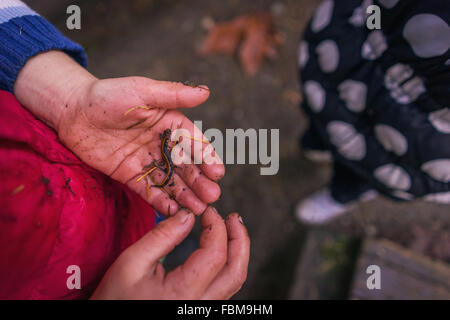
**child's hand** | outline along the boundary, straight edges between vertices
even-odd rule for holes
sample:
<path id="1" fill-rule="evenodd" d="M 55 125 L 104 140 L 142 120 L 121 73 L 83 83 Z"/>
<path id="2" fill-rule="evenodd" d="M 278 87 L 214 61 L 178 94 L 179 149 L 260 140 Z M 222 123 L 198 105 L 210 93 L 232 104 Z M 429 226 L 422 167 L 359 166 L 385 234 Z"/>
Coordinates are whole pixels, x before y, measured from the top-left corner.
<path id="1" fill-rule="evenodd" d="M 177 203 L 182 207 L 188 208 L 196 214 L 201 214 L 205 209 L 207 204 L 216 201 L 220 194 L 220 188 L 215 181 L 221 178 L 224 173 L 223 165 L 205 165 L 183 164 L 176 167 L 170 183 L 164 187 L 166 192 L 156 187 L 151 188 L 148 195 L 145 180 L 136 181 L 142 175 L 144 167 L 162 159 L 160 150 L 161 142 L 160 134 L 166 129 L 185 128 L 194 136 L 194 124 L 181 113 L 173 109 L 197 106 L 208 98 L 210 90 L 203 88 L 194 88 L 177 83 L 156 81 L 146 78 L 130 77 L 117 79 L 95 80 L 80 92 L 73 101 L 68 102 L 69 106 L 61 118 L 58 127 L 59 137 L 63 143 L 86 163 L 128 186 L 139 194 L 160 212 L 167 215 L 174 214 L 178 209 Z M 157 182 L 163 180 L 165 172 L 158 170 L 149 175 Z M 125 113 L 134 106 L 145 106 L 141 108 Z M 197 136 L 203 136 L 199 132 Z M 205 144 L 200 143 L 204 148 Z"/>
<path id="2" fill-rule="evenodd" d="M 109 269 L 91 299 L 228 299 L 238 291 L 246 279 L 249 258 L 250 242 L 246 229 L 237 214 L 232 214 L 227 217 L 225 223 L 214 208 L 209 207 L 201 217 L 203 230 L 200 241 L 200 248 L 193 253 L 183 265 L 166 274 L 164 269 L 159 260 L 166 255 L 188 235 L 194 224 L 194 215 L 182 210 L 175 215 L 162 222 L 141 239 L 124 251 Z"/>
<path id="3" fill-rule="evenodd" d="M 193 138 L 196 129 L 191 121 L 174 109 L 194 107 L 204 102 L 209 96 L 209 89 L 205 87 L 192 87 L 177 83 L 153 80 L 141 77 L 133 77 L 98 80 L 62 52 L 47 52 L 30 59 L 20 73 L 15 86 L 15 92 L 18 99 L 38 117 L 56 129 L 62 142 L 84 162 L 130 187 L 161 213 L 168 215 L 178 212 L 178 205 L 189 209 L 196 214 L 201 214 L 209 203 L 216 201 L 220 195 L 220 189 L 216 181 L 224 175 L 224 167 L 217 155 L 217 164 L 183 164 L 176 168 L 170 183 L 164 187 L 165 192 L 159 188 L 154 187 L 147 191 L 145 180 L 136 181 L 143 173 L 144 166 L 152 164 L 153 160 L 161 160 L 160 146 L 161 142 L 160 134 L 166 129 L 186 128 Z M 150 175 L 157 184 L 164 178 L 165 172 L 157 170 Z M 208 144 L 200 143 L 204 149 Z M 144 108 L 131 109 L 138 106 Z"/>

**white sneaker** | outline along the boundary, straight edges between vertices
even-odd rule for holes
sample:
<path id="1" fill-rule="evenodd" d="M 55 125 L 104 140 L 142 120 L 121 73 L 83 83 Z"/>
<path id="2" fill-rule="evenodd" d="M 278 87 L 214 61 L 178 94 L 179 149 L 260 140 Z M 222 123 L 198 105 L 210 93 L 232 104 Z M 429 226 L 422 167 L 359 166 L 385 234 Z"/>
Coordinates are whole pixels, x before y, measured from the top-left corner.
<path id="1" fill-rule="evenodd" d="M 295 214 L 298 220 L 306 224 L 316 225 L 325 223 L 353 209 L 360 202 L 364 202 L 369 201 L 377 197 L 378 193 L 374 190 L 367 191 L 360 196 L 358 200 L 343 204 L 335 200 L 332 196 L 329 189 L 325 188 L 313 194 L 299 203 L 296 207 Z"/>

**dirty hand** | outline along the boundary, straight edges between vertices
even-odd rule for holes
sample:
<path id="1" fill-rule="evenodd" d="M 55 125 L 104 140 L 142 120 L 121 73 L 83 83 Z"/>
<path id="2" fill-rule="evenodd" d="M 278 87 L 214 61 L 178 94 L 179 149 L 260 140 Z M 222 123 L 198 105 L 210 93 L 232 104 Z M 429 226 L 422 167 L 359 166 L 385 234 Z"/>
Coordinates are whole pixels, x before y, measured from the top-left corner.
<path id="1" fill-rule="evenodd" d="M 249 259 L 250 241 L 245 227 L 238 214 L 231 214 L 224 221 L 213 207 L 208 207 L 201 219 L 203 230 L 200 240 L 200 248 L 191 254 L 183 265 L 168 273 L 158 260 L 166 255 L 189 234 L 194 224 L 194 215 L 183 210 L 160 223 L 157 227 L 123 252 L 109 269 L 91 298 L 96 299 L 228 299 L 240 289 L 246 278 Z"/>
<path id="2" fill-rule="evenodd" d="M 224 167 L 219 158 L 215 164 L 183 164 L 176 167 L 170 183 L 162 190 L 157 187 L 147 188 L 144 179 L 137 181 L 144 171 L 144 167 L 162 159 L 160 149 L 161 141 L 160 134 L 166 129 L 186 129 L 194 138 L 194 131 L 199 131 L 189 119 L 175 109 L 194 107 L 204 102 L 209 96 L 209 89 L 203 86 L 193 87 L 171 82 L 159 81 L 141 77 L 133 77 L 99 80 L 62 52 L 50 51 L 31 58 L 20 72 L 14 87 L 14 92 L 19 101 L 39 118 L 55 129 L 63 143 L 83 161 L 114 179 L 126 184 L 162 214 L 171 215 L 178 211 L 179 206 L 187 208 L 196 214 L 201 214 L 209 203 L 216 201 L 220 195 L 220 188 L 216 182 L 224 175 Z M 150 174 L 149 184 L 161 183 L 166 173 L 158 169 Z M 196 133 L 202 140 L 206 139 L 200 133 Z M 207 143 L 201 142 L 202 148 L 206 148 Z"/>

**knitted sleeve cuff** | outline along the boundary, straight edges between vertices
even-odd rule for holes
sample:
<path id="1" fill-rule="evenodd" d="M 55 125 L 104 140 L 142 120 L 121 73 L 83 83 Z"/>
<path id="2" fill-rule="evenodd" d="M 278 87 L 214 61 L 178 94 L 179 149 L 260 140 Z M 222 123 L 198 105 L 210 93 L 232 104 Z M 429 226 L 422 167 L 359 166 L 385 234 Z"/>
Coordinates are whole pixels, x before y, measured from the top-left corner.
<path id="1" fill-rule="evenodd" d="M 69 55 L 84 67 L 86 67 L 87 60 L 83 48 L 78 44 L 73 42 L 61 34 L 56 28 L 43 18 L 19 1 L 11 0 L 6 0 L 0 4 L 0 89 L 13 93 L 13 87 L 19 72 L 28 59 L 42 52 L 53 50 L 61 50 Z M 11 2 L 13 6 L 6 6 Z"/>

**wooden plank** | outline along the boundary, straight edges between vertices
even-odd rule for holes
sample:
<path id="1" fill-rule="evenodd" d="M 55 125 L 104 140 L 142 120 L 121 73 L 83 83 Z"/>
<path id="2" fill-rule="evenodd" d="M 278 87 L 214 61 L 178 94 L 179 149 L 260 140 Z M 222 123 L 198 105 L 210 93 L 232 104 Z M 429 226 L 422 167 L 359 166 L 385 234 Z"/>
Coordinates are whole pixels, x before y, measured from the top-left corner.
<path id="1" fill-rule="evenodd" d="M 442 262 L 435 261 L 425 256 L 407 249 L 387 240 L 367 240 L 364 244 L 355 272 L 350 298 L 357 299 L 450 299 L 450 266 Z M 381 275 L 381 289 L 373 289 L 371 290 L 367 288 L 367 280 L 370 275 L 366 273 L 367 267 L 371 265 L 376 265 L 380 267 Z"/>
<path id="2" fill-rule="evenodd" d="M 293 279 L 288 297 L 288 299 L 297 300 L 340 299 L 345 299 L 349 291 L 349 287 L 353 273 L 353 267 L 357 258 L 358 250 L 360 242 L 358 238 L 349 237 L 342 234 L 337 234 L 319 229 L 310 229 L 297 266 Z"/>

